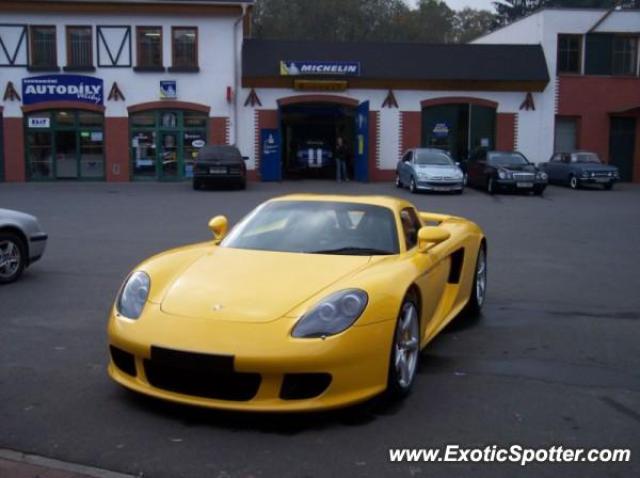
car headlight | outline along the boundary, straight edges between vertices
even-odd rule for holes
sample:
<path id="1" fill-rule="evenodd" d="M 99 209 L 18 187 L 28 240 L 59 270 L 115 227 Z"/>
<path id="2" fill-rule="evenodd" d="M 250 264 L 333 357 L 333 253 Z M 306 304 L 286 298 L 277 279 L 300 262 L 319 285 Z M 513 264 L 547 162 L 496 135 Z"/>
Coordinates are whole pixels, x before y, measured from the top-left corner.
<path id="1" fill-rule="evenodd" d="M 137 271 L 130 275 L 122 288 L 116 303 L 117 311 L 122 315 L 131 319 L 136 319 L 140 317 L 149 294 L 150 286 L 150 278 L 145 272 Z"/>
<path id="2" fill-rule="evenodd" d="M 584 171 L 581 173 L 582 177 L 588 177 L 589 175 L 590 174 L 586 171 Z"/>
<path id="3" fill-rule="evenodd" d="M 358 289 L 347 289 L 332 294 L 327 297 L 317 304 L 300 318 L 292 330 L 291 336 L 301 338 L 314 338 L 338 334 L 351 326 L 362 314 L 368 302 L 368 296 L 365 291 Z"/>
<path id="4" fill-rule="evenodd" d="M 430 177 L 428 173 L 424 173 L 418 172 L 417 175 L 418 178 L 424 180 L 428 180 Z"/>
<path id="5" fill-rule="evenodd" d="M 502 179 L 507 179 L 511 177 L 511 173 L 510 173 L 507 171 L 503 170 L 499 170 L 498 173 L 499 178 Z"/>
<path id="6" fill-rule="evenodd" d="M 542 180 L 547 180 L 548 176 L 547 173 L 543 172 L 539 172 L 538 174 L 538 178 Z"/>

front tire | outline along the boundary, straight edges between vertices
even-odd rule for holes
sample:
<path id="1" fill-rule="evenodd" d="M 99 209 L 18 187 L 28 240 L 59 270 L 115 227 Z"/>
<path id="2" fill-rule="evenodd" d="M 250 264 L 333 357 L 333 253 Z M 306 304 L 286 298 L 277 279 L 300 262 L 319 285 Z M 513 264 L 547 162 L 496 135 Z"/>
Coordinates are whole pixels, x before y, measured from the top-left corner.
<path id="1" fill-rule="evenodd" d="M 495 182 L 493 177 L 489 177 L 487 181 L 487 191 L 490 195 L 494 195 L 496 192 L 496 187 Z"/>
<path id="2" fill-rule="evenodd" d="M 473 283 L 470 297 L 468 302 L 463 311 L 463 315 L 474 316 L 479 314 L 486 299 L 487 279 L 487 262 L 486 247 L 483 242 L 480 247 L 477 257 Z"/>
<path id="3" fill-rule="evenodd" d="M 579 183 L 577 177 L 573 175 L 572 174 L 569 178 L 569 186 L 570 188 L 575 190 L 579 188 Z"/>
<path id="4" fill-rule="evenodd" d="M 410 181 L 409 189 L 412 194 L 418 193 L 417 192 L 417 186 L 414 178 L 412 177 Z"/>
<path id="5" fill-rule="evenodd" d="M 201 188 L 201 184 L 199 180 L 194 179 L 193 182 L 193 189 L 195 190 L 199 190 Z"/>
<path id="6" fill-rule="evenodd" d="M 419 364 L 420 352 L 420 337 L 419 314 L 417 304 L 413 298 L 407 297 L 403 301 L 397 321 L 393 341 L 389 367 L 387 391 L 392 398 L 403 398 L 410 393 Z"/>
<path id="7" fill-rule="evenodd" d="M 395 178 L 395 184 L 396 188 L 402 188 L 402 183 L 401 181 L 400 176 L 397 172 Z"/>
<path id="8" fill-rule="evenodd" d="M 606 184 L 602 187 L 606 190 L 612 190 L 614 186 L 614 183 L 611 182 L 611 183 Z"/>
<path id="9" fill-rule="evenodd" d="M 16 281 L 21 275 L 27 264 L 27 253 L 25 244 L 20 237 L 10 232 L 0 233 L 0 284 L 6 284 Z"/>

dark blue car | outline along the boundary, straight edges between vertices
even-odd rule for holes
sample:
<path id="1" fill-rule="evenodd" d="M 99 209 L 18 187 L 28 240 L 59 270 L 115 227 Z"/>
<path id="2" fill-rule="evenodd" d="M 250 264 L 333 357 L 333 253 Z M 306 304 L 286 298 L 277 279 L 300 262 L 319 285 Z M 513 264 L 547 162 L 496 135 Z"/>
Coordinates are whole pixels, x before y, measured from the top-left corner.
<path id="1" fill-rule="evenodd" d="M 597 154 L 593 152 L 583 151 L 577 151 L 569 153 L 557 152 L 551 158 L 549 162 L 539 164 L 539 167 L 548 174 L 549 182 L 567 185 L 573 189 L 577 189 L 585 185 L 590 184 L 600 185 L 605 189 L 610 190 L 619 179 L 619 175 L 618 168 L 614 166 L 603 164 Z"/>

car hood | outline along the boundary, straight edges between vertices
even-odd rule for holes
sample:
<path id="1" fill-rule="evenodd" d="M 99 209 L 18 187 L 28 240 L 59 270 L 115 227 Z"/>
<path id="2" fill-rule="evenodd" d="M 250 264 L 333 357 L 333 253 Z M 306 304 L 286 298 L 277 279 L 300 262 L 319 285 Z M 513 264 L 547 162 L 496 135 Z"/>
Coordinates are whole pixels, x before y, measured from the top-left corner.
<path id="1" fill-rule="evenodd" d="M 174 315 L 206 319 L 261 323 L 275 320 L 340 279 L 365 267 L 371 261 L 369 256 L 358 256 L 303 254 L 247 250 L 217 247 L 213 251 L 199 258 L 175 278 L 166 291 L 161 303 L 161 310 Z"/>
<path id="2" fill-rule="evenodd" d="M 456 166 L 447 166 L 425 165 L 414 165 L 415 170 L 420 173 L 435 176 L 456 176 L 459 172 L 459 168 Z"/>
<path id="3" fill-rule="evenodd" d="M 37 220 L 34 216 L 21 212 L 13 210 L 0 208 L 0 221 L 4 221 L 7 220 L 12 222 L 35 221 Z"/>

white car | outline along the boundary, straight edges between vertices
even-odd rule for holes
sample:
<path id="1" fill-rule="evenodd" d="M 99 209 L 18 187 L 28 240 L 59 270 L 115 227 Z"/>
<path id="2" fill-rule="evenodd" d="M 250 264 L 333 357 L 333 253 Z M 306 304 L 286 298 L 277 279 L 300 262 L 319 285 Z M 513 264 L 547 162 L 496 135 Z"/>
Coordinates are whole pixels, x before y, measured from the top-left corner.
<path id="1" fill-rule="evenodd" d="M 25 268 L 29 266 L 42 257 L 45 249 L 48 236 L 42 230 L 36 217 L 25 213 L 6 209 L 0 209 L 0 284 L 10 283 L 18 279 Z"/>

